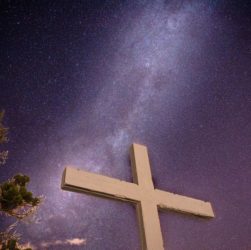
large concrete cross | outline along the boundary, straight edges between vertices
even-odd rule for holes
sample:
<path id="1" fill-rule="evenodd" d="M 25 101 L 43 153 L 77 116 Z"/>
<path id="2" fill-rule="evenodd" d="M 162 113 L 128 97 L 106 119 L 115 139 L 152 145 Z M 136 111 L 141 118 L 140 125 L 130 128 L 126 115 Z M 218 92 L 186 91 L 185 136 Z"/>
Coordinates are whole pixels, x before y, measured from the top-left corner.
<path id="1" fill-rule="evenodd" d="M 205 217 L 215 217 L 210 203 L 195 199 L 160 190 L 154 188 L 151 173 L 147 150 L 145 146 L 137 144 L 133 144 L 130 151 L 133 173 L 134 184 L 105 176 L 100 175 L 69 167 L 65 168 L 63 175 L 61 188 L 65 190 L 74 191 L 84 193 L 90 193 L 94 195 L 136 203 L 140 229 L 141 241 L 142 249 L 147 250 L 163 250 L 164 248 L 158 212 L 158 208 L 166 210 L 168 209 L 200 216 Z"/>

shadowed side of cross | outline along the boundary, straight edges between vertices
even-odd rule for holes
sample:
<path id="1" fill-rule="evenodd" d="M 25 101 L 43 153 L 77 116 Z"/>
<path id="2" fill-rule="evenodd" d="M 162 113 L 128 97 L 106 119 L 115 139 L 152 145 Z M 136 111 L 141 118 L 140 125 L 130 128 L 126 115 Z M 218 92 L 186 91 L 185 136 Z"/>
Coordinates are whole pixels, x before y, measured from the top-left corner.
<path id="1" fill-rule="evenodd" d="M 142 249 L 147 250 L 163 250 L 164 248 L 158 212 L 158 208 L 166 210 L 167 209 L 196 215 L 204 217 L 215 217 L 210 203 L 160 190 L 154 188 L 151 173 L 147 150 L 145 146 L 137 144 L 133 144 L 131 148 L 131 163 L 133 171 L 133 176 L 134 184 L 105 176 L 100 175 L 69 167 L 64 170 L 62 181 L 61 189 L 84 193 L 90 193 L 94 195 L 136 203 L 141 239 Z"/>

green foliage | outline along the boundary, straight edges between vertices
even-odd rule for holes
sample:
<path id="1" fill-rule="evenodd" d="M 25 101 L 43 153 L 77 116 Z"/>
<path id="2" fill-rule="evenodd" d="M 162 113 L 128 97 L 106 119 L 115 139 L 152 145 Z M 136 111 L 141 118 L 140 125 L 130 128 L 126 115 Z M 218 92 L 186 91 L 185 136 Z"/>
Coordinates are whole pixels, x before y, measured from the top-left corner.
<path id="1" fill-rule="evenodd" d="M 5 164 L 8 157 L 8 151 L 3 151 L 1 152 L 0 153 L 0 165 L 4 165 Z"/>
<path id="2" fill-rule="evenodd" d="M 0 114 L 0 142 L 1 144 L 7 142 L 8 140 L 7 133 L 8 135 L 8 128 L 5 128 L 2 123 L 2 122 L 4 115 L 4 111 L 1 111 Z M 4 163 L 6 162 L 8 155 L 8 151 L 0 151 L 0 165 L 6 164 Z"/>
<path id="3" fill-rule="evenodd" d="M 8 141 L 7 135 L 8 131 L 8 128 L 3 127 L 1 123 L 0 130 L 0 143 L 3 143 Z"/>
<path id="4" fill-rule="evenodd" d="M 3 243 L 2 250 L 18 250 L 18 248 L 16 248 L 17 242 L 16 240 L 8 240 L 7 243 Z"/>
<path id="5" fill-rule="evenodd" d="M 17 174 L 11 179 L 0 184 L 0 212 L 3 212 L 8 215 L 16 217 L 18 220 L 13 224 L 4 232 L 0 232 L 0 250 L 33 250 L 30 248 L 25 248 L 21 246 L 18 242 L 20 238 L 15 232 L 10 232 L 17 226 L 17 222 L 33 213 L 38 206 L 41 202 L 41 197 L 34 197 L 32 192 L 27 190 L 27 183 L 29 183 L 30 179 L 27 175 Z M 0 144 L 8 142 L 8 128 L 3 126 L 2 122 L 4 115 L 4 111 L 0 111 Z M 8 151 L 0 151 L 0 165 L 5 164 L 8 156 Z"/>
<path id="6" fill-rule="evenodd" d="M 7 136 L 8 132 L 8 128 L 4 127 L 2 123 L 2 122 L 4 115 L 4 111 L 1 111 L 0 114 L 0 143 L 3 143 L 8 142 L 8 138 Z"/>
<path id="7" fill-rule="evenodd" d="M 41 202 L 41 198 L 37 197 L 33 197 L 33 193 L 29 191 L 28 191 L 26 186 L 30 179 L 28 176 L 19 174 L 15 175 L 12 179 L 1 184 L 0 185 L 0 206 L 1 210 L 7 213 L 11 213 L 13 210 L 25 205 L 36 206 Z"/>
<path id="8" fill-rule="evenodd" d="M 1 250 L 33 250 L 30 248 L 23 248 L 19 246 L 17 240 L 15 239 L 9 239 L 11 240 L 7 240 L 7 241 L 2 243 L 2 245 L 0 245 L 1 246 Z"/>

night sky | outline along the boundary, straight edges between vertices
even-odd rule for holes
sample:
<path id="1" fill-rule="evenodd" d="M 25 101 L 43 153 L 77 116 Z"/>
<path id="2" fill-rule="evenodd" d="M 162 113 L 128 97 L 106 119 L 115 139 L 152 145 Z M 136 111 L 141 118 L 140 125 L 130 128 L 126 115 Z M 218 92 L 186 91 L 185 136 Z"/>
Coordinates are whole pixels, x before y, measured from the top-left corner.
<path id="1" fill-rule="evenodd" d="M 251 250 L 251 244 L 251 69 L 251 16 L 248 1 L 218 0 L 185 1 L 143 0 L 29 1 L 10 1 L 0 1 L 0 108 L 6 111 L 4 123 L 9 129 L 9 143 L 0 148 L 9 150 L 9 158 L 6 164 L 0 168 L 0 183 L 20 172 L 31 177 L 30 188 L 37 195 L 44 195 L 45 199 L 32 222 L 25 222 L 16 228 L 23 236 L 23 242 L 28 242 L 36 249 L 46 249 L 135 250 L 140 248 L 135 207 L 130 204 L 61 190 L 60 186 L 63 169 L 67 165 L 132 182 L 129 154 L 129 147 L 134 142 L 146 145 L 148 149 L 154 183 L 156 188 L 211 202 L 216 215 L 215 219 L 204 219 L 172 212 L 159 212 L 165 247 L 172 250 Z M 0 229 L 3 230 L 14 220 L 1 216 Z"/>

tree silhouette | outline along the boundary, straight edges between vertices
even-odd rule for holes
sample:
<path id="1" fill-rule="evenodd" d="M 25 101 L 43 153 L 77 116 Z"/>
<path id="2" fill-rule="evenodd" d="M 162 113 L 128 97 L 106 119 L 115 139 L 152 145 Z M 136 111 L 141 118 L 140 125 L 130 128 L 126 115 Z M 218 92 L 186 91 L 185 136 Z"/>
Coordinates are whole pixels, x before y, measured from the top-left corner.
<path id="1" fill-rule="evenodd" d="M 42 200 L 42 197 L 34 197 L 32 192 L 27 190 L 27 185 L 30 180 L 28 176 L 22 174 L 18 174 L 10 179 L 0 184 L 0 213 L 5 214 L 3 215 L 11 216 L 16 218 L 16 222 L 8 227 L 5 232 L 0 232 L 0 244 L 1 250 L 31 250 L 31 248 L 26 248 L 21 246 L 19 242 L 20 238 L 20 234 L 16 233 L 15 229 L 19 221 L 29 216 L 35 212 Z M 4 111 L 0 111 L 0 144 L 7 143 L 8 141 L 8 128 L 4 127 L 3 123 Z M 8 156 L 8 151 L 0 151 L 0 165 L 5 164 Z"/>

